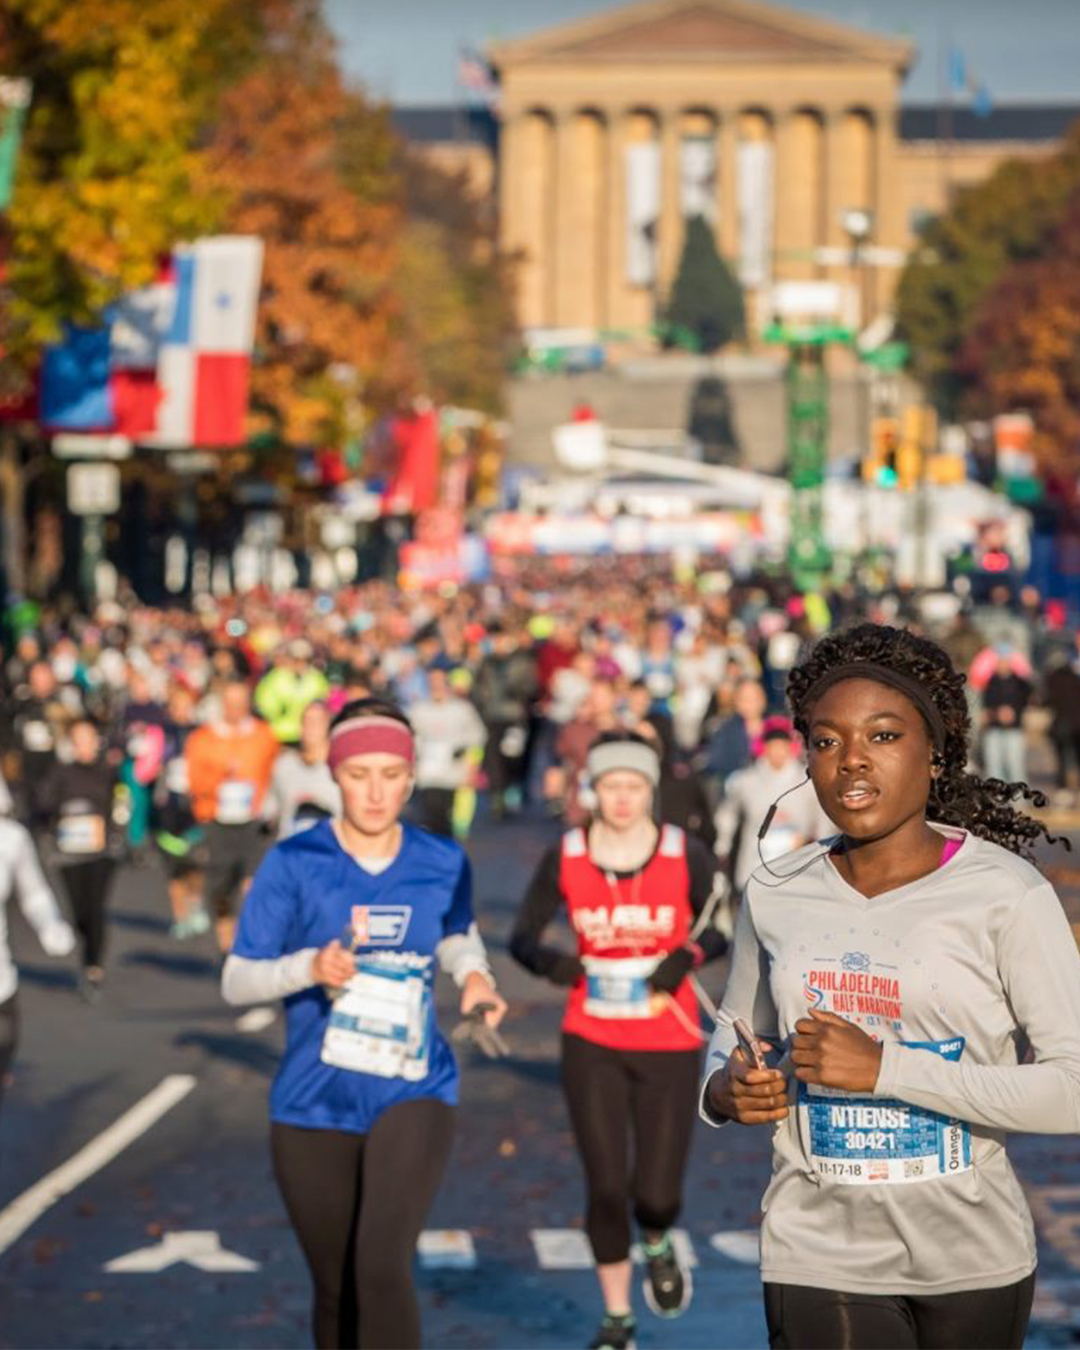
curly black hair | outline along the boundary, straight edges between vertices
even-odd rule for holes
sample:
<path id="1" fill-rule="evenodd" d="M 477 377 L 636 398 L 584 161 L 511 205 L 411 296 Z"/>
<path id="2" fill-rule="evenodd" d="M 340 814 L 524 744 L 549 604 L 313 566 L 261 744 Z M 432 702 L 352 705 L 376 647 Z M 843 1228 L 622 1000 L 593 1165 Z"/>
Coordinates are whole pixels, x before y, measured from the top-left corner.
<path id="1" fill-rule="evenodd" d="M 965 691 L 966 677 L 955 670 L 947 653 L 933 641 L 904 629 L 864 622 L 822 638 L 789 675 L 786 691 L 796 728 L 807 741 L 811 709 L 806 698 L 819 679 L 839 665 L 860 661 L 873 662 L 914 678 L 926 690 L 943 718 L 946 734 L 939 761 L 942 771 L 931 783 L 926 815 L 941 823 L 959 827 L 1034 862 L 1033 843 L 1041 838 L 1070 847 L 1069 840 L 1050 834 L 1044 824 L 1008 804 L 1021 797 L 1040 809 L 1047 805 L 1047 797 L 1024 782 L 1008 783 L 996 778 L 985 779 L 967 771 L 971 722 Z"/>

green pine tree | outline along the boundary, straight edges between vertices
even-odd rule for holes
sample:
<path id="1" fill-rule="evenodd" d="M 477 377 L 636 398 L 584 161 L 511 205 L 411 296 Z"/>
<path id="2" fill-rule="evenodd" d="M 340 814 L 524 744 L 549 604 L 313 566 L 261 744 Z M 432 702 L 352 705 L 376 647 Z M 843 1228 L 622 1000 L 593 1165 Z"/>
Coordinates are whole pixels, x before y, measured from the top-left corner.
<path id="1" fill-rule="evenodd" d="M 666 322 L 669 343 L 694 346 L 703 352 L 714 352 L 745 333 L 745 313 L 741 285 L 718 252 L 712 230 L 705 218 L 699 214 L 687 220 L 682 255 L 667 307 Z M 693 343 L 686 343 L 682 335 L 690 337 Z"/>

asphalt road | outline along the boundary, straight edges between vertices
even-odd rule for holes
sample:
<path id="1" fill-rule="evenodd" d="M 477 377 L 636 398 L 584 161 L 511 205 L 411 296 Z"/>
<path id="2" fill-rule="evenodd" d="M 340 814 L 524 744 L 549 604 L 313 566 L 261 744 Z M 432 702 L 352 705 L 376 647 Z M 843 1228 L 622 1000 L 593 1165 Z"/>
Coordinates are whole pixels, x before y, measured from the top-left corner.
<path id="1" fill-rule="evenodd" d="M 108 990 L 101 1004 L 88 1008 L 77 998 L 71 964 L 44 959 L 20 918 L 13 921 L 13 943 L 22 969 L 23 1032 L 14 1081 L 0 1115 L 0 1347 L 293 1347 L 309 1345 L 307 1275 L 269 1172 L 265 1097 L 281 1045 L 282 1019 L 252 1031 L 218 998 L 218 959 L 209 937 L 181 944 L 170 940 L 163 882 L 155 869 L 126 868 L 114 893 Z M 479 915 L 512 1010 L 506 1030 L 514 1055 L 499 1065 L 467 1059 L 454 1155 L 424 1240 L 419 1274 L 426 1344 L 435 1347 L 570 1347 L 588 1343 L 600 1308 L 581 1228 L 581 1181 L 558 1085 L 556 1059 L 561 994 L 514 969 L 504 952 L 505 937 L 527 876 L 553 832 L 549 824 L 482 827 L 473 843 Z M 760 1197 L 769 1173 L 767 1132 L 697 1127 L 682 1224 L 697 1264 L 694 1307 L 676 1323 L 653 1320 L 637 1297 L 641 1347 L 759 1347 L 765 1344 L 754 1252 Z M 1014 1140 L 1011 1151 L 1040 1224 L 1041 1284 L 1029 1346 L 1068 1345 L 1080 1339 L 1080 1139 L 1031 1137 Z M 442 988 L 444 1026 L 453 1024 L 453 991 Z M 718 995 L 724 971 L 714 967 L 709 982 Z"/>

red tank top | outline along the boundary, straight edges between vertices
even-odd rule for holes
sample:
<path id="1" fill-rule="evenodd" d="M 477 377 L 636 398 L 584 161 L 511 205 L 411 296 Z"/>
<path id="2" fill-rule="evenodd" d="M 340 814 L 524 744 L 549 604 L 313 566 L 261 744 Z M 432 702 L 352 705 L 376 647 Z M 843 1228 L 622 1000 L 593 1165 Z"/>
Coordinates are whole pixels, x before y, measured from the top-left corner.
<path id="1" fill-rule="evenodd" d="M 645 979 L 662 955 L 687 943 L 693 919 L 685 835 L 680 828 L 664 824 L 657 850 L 639 874 L 620 878 L 596 865 L 589 856 L 585 830 L 575 829 L 563 836 L 559 882 L 587 974 L 570 991 L 562 1030 L 612 1049 L 651 1051 L 699 1049 L 702 1042 L 697 1001 L 688 980 L 684 980 L 673 995 L 681 1016 L 668 1005 L 656 1014 Z"/>

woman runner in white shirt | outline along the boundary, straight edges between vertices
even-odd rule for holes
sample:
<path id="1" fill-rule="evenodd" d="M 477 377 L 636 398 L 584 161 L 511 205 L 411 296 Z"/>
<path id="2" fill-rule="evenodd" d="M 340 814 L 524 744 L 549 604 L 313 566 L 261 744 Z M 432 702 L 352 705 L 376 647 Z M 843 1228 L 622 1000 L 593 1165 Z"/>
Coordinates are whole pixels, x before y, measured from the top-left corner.
<path id="1" fill-rule="evenodd" d="M 1018 797 L 1045 804 L 1026 784 L 978 778 L 965 771 L 970 723 L 963 680 L 937 645 L 906 631 L 866 624 L 823 639 L 789 678 L 788 699 L 809 753 L 809 773 L 819 800 L 842 833 L 759 867 L 748 884 L 736 931 L 732 972 L 706 1064 L 703 1115 L 713 1123 L 775 1124 L 773 1174 L 763 1203 L 762 1268 L 770 1346 L 780 1348 L 1021 1347 L 1033 1298 L 1036 1251 L 1032 1220 L 1005 1151 L 1006 1132 L 1080 1132 L 1080 957 L 1056 893 L 1030 860 L 1045 827 L 1011 806 Z M 738 1016 L 748 1021 L 771 1067 L 752 1068 L 733 1028 Z"/>

